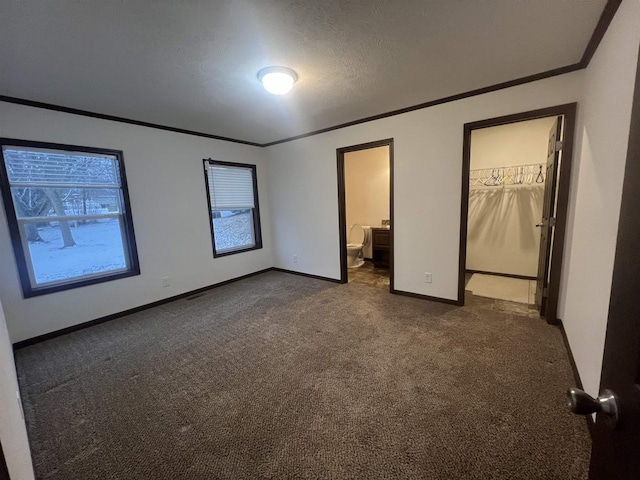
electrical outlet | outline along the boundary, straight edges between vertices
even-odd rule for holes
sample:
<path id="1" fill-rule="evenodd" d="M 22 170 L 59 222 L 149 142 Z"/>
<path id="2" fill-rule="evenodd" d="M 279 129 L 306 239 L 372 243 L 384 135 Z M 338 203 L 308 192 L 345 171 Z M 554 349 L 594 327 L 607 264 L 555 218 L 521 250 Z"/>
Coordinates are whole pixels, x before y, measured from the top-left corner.
<path id="1" fill-rule="evenodd" d="M 298 263 L 298 255 L 293 255 L 293 261 L 294 265 L 296 263 Z"/>
<path id="2" fill-rule="evenodd" d="M 161 280 L 162 287 L 169 287 L 170 285 L 170 277 L 162 277 Z"/>
<path id="3" fill-rule="evenodd" d="M 425 273 L 425 283 L 432 283 L 432 273 L 426 272 Z"/>

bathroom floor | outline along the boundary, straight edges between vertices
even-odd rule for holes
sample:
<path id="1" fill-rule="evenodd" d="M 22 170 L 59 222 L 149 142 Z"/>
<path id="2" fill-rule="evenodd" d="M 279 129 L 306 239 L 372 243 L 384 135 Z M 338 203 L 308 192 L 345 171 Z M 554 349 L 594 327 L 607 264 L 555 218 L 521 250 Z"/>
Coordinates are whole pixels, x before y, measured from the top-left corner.
<path id="1" fill-rule="evenodd" d="M 513 278 L 495 275 L 474 273 L 466 275 L 466 285 L 465 289 L 473 293 L 473 295 L 484 297 L 534 305 L 535 303 L 536 281 L 532 280 Z"/>
<path id="2" fill-rule="evenodd" d="M 348 282 L 358 283 L 383 287 L 389 286 L 390 282 L 388 269 L 375 268 L 372 261 L 367 261 L 360 267 L 352 269 L 348 269 Z"/>

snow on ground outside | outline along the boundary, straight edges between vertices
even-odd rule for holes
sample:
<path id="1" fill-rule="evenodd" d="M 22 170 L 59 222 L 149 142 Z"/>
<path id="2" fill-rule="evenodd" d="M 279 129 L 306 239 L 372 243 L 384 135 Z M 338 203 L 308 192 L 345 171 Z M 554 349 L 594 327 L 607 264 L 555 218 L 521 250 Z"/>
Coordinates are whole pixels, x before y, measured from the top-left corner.
<path id="1" fill-rule="evenodd" d="M 70 228 L 77 246 L 62 248 L 63 243 L 59 226 L 48 226 L 37 229 L 45 242 L 28 243 L 37 284 L 101 273 L 127 268 L 118 219 L 109 219 L 90 224 Z M 217 248 L 222 249 L 253 245 L 252 226 L 252 214 L 250 212 L 214 220 Z"/>
<path id="2" fill-rule="evenodd" d="M 215 245 L 217 250 L 245 246 L 252 246 L 254 243 L 252 232 L 252 212 L 248 211 L 249 212 L 221 218 L 214 218 Z"/>
<path id="3" fill-rule="evenodd" d="M 38 231 L 45 242 L 38 242 L 28 243 L 37 284 L 77 277 L 89 274 L 101 273 L 126 268 L 125 255 L 123 249 L 121 232 L 118 219 L 109 219 L 90 224 L 82 225 L 70 228 L 77 246 L 62 248 L 63 242 L 59 226 L 50 226 L 39 228 Z"/>

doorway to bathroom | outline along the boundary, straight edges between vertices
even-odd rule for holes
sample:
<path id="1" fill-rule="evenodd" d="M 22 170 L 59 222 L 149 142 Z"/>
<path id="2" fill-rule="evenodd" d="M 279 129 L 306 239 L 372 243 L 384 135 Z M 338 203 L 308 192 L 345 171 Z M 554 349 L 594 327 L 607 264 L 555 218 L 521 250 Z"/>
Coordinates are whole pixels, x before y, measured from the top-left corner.
<path id="1" fill-rule="evenodd" d="M 386 288 L 393 292 L 393 139 L 386 139 L 337 149 L 339 223 L 341 278 L 342 283 L 357 283 Z"/>
<path id="2" fill-rule="evenodd" d="M 465 125 L 463 171 L 459 305 L 471 299 L 497 299 L 517 303 L 532 311 L 537 311 L 551 323 L 557 323 L 557 310 L 567 208 L 575 116 L 575 103 Z"/>

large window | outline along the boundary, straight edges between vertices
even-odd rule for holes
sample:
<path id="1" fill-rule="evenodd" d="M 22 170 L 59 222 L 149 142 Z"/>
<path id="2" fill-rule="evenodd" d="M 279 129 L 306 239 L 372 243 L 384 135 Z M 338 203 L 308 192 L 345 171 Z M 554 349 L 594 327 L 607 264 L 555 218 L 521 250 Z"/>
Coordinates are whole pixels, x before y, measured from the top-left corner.
<path id="1" fill-rule="evenodd" d="M 210 159 L 204 161 L 205 174 L 209 204 L 214 256 L 217 257 L 262 248 L 256 174 L 256 165 L 251 165 L 214 161 Z"/>
<path id="2" fill-rule="evenodd" d="M 2 159 L 0 171 L 0 184 L 24 296 L 28 297 L 139 274 L 139 268 L 122 156 L 122 152 L 118 151 L 6 139 L 0 139 Z"/>

